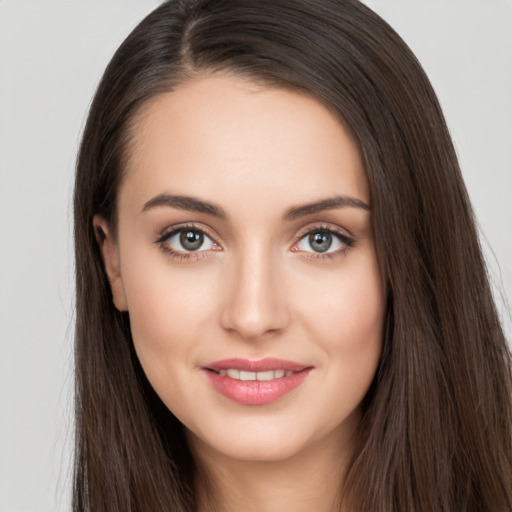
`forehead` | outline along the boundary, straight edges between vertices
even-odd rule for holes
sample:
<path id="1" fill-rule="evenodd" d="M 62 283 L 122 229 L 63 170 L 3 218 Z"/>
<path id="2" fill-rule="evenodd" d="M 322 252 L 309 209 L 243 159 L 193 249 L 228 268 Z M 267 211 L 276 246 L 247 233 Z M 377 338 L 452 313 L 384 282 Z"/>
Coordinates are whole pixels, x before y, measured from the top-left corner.
<path id="1" fill-rule="evenodd" d="M 268 201 L 280 199 L 282 203 L 304 202 L 337 195 L 350 195 L 368 202 L 368 185 L 356 144 L 338 118 L 319 102 L 304 94 L 286 89 L 265 87 L 241 78 L 220 74 L 201 76 L 173 90 L 155 97 L 143 107 L 132 127 L 132 141 L 120 194 L 120 204 L 124 200 L 141 206 L 152 196 L 163 193 L 180 193 L 209 198 L 214 195 L 217 202 L 227 201 L 234 206 L 238 199 L 242 204 L 265 197 Z"/>

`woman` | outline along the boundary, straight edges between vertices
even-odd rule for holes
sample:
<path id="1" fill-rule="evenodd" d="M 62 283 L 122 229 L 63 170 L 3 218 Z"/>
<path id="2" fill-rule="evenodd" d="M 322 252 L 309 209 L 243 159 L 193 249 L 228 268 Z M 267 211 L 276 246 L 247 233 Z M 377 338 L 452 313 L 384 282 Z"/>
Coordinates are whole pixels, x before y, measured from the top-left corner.
<path id="1" fill-rule="evenodd" d="M 123 43 L 109 65 L 93 101 L 78 160 L 75 194 L 77 281 L 77 436 L 74 510 L 261 510 L 504 511 L 512 508 L 512 431 L 510 357 L 494 306 L 465 188 L 439 105 L 423 71 L 404 43 L 378 16 L 356 1 L 232 0 L 167 1 L 143 21 Z"/>

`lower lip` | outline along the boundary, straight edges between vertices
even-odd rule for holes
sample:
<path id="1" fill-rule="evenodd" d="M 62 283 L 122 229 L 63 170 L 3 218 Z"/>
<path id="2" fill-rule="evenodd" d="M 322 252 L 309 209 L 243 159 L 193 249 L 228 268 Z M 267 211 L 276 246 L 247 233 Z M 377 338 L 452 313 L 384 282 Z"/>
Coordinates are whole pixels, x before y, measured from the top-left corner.
<path id="1" fill-rule="evenodd" d="M 295 389 L 303 382 L 310 372 L 311 367 L 298 372 L 294 372 L 292 375 L 279 378 L 268 381 L 242 381 L 224 376 L 209 370 L 205 370 L 215 390 L 224 396 L 238 403 L 246 405 L 263 405 L 271 403 L 281 398 Z"/>

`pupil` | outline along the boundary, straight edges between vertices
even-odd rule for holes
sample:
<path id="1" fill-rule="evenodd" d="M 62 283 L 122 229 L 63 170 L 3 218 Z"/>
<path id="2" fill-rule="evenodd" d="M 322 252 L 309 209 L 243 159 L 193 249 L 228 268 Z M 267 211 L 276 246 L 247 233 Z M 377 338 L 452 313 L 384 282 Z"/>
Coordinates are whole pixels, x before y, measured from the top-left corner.
<path id="1" fill-rule="evenodd" d="M 201 232 L 187 231 L 183 231 L 180 236 L 180 243 L 186 250 L 190 251 L 194 251 L 198 249 L 202 246 L 204 240 L 204 236 Z"/>
<path id="2" fill-rule="evenodd" d="M 309 236 L 309 241 L 312 248 L 317 252 L 324 252 L 328 250 L 332 244 L 332 235 L 329 233 L 324 233 L 318 232 Z"/>

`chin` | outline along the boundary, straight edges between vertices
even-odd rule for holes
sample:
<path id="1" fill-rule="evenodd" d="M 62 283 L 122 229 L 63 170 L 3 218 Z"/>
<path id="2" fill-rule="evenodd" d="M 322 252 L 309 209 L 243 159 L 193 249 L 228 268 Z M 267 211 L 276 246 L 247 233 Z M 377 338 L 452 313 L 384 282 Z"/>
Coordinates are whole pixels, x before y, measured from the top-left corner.
<path id="1" fill-rule="evenodd" d="M 263 434 L 249 437 L 245 435 L 230 436 L 220 439 L 199 439 L 196 435 L 191 433 L 189 437 L 189 441 L 192 445 L 193 452 L 196 452 L 194 445 L 204 453 L 206 444 L 207 446 L 206 451 L 224 458 L 242 462 L 275 462 L 284 461 L 291 458 L 299 453 L 303 450 L 306 443 L 301 443 L 294 440 L 286 439 L 286 436 L 279 435 L 271 436 L 267 436 Z"/>
<path id="2" fill-rule="evenodd" d="M 235 422 L 228 427 L 224 424 L 216 425 L 210 424 L 207 430 L 201 430 L 194 432 L 188 429 L 188 440 L 194 453 L 209 454 L 216 457 L 220 456 L 228 459 L 252 462 L 275 462 L 288 460 L 306 453 L 311 449 L 316 450 L 322 441 L 334 435 L 339 437 L 338 427 L 330 428 L 326 426 L 322 428 L 316 428 L 307 422 L 300 424 L 296 421 L 278 421 L 276 417 L 270 417 L 255 422 L 246 418 L 245 421 Z"/>

